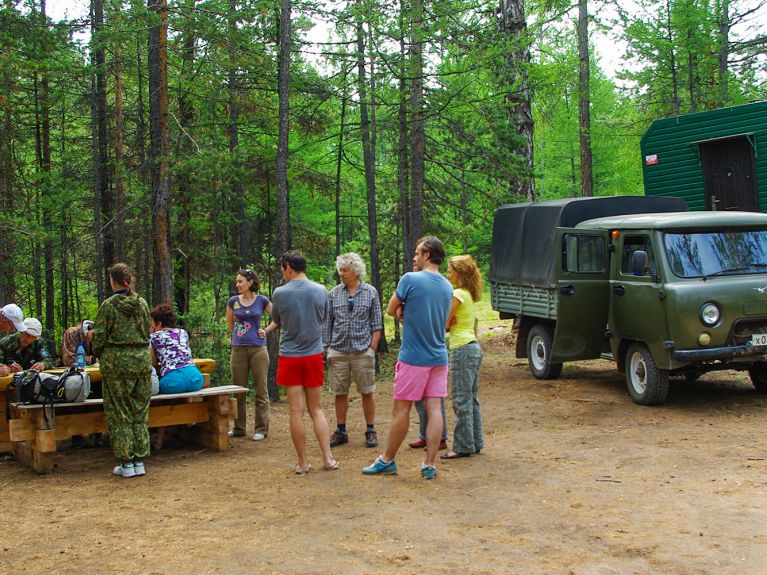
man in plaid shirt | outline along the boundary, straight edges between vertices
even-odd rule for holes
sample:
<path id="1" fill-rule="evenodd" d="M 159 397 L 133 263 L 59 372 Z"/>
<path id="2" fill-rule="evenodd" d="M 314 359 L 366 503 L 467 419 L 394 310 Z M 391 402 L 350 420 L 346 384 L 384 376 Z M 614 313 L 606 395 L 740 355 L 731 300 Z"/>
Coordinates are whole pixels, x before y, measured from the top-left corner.
<path id="1" fill-rule="evenodd" d="M 323 327 L 323 342 L 327 349 L 327 355 L 330 391 L 335 397 L 337 428 L 330 438 L 331 448 L 349 442 L 346 426 L 346 418 L 348 410 L 350 384 L 353 379 L 362 398 L 363 411 L 367 426 L 365 433 L 365 443 L 367 447 L 375 447 L 379 444 L 374 426 L 375 420 L 375 355 L 382 330 L 382 318 L 379 295 L 374 287 L 364 282 L 365 264 L 357 253 L 346 253 L 337 257 L 336 267 L 342 282 L 331 290 L 329 298 L 329 316 Z"/>

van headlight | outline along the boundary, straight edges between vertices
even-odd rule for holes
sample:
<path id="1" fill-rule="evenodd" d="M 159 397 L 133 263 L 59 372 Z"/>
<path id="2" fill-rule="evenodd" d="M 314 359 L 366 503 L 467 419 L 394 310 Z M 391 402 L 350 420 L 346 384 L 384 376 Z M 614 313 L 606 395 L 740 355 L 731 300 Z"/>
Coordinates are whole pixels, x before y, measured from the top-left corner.
<path id="1" fill-rule="evenodd" d="M 719 308 L 715 304 L 711 303 L 706 303 L 701 307 L 700 312 L 700 318 L 703 324 L 708 326 L 712 326 L 718 323 L 720 319 L 721 314 Z"/>

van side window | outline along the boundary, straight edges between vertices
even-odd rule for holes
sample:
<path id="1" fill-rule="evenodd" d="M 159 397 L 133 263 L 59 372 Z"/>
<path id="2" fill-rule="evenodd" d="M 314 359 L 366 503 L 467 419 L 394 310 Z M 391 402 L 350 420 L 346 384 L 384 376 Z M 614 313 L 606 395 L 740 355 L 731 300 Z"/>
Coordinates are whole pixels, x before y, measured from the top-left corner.
<path id="1" fill-rule="evenodd" d="M 602 273 L 605 268 L 605 245 L 604 238 L 599 236 L 593 236 L 568 234 L 563 237 L 564 245 L 564 252 L 563 265 L 564 271 L 578 273 Z"/>
<path id="2" fill-rule="evenodd" d="M 642 250 L 646 252 L 648 256 L 648 271 L 643 275 L 651 275 L 655 273 L 656 267 L 656 262 L 650 238 L 646 236 L 625 236 L 623 244 L 623 251 L 621 263 L 621 271 L 623 274 L 632 275 L 632 256 L 635 251 Z"/>

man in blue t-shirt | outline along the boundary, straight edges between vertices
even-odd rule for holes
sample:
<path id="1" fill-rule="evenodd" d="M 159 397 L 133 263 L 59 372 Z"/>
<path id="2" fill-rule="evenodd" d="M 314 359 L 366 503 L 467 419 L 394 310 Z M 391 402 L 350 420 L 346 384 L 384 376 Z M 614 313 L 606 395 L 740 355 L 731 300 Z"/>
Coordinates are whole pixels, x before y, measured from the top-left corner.
<path id="1" fill-rule="evenodd" d="M 439 268 L 446 254 L 442 242 L 435 237 L 428 236 L 418 240 L 413 260 L 414 268 L 421 271 L 406 273 L 400 280 L 387 308 L 387 313 L 403 321 L 403 338 L 394 375 L 394 401 L 391 427 L 385 451 L 372 465 L 363 469 L 363 474 L 393 474 L 398 471 L 394 458 L 408 431 L 410 410 L 414 401 L 423 400 L 428 418 L 426 437 L 427 446 L 426 459 L 421 466 L 421 474 L 426 479 L 433 479 L 436 475 L 435 461 L 441 437 L 443 422 L 441 410 L 441 401 L 447 394 L 448 356 L 445 341 L 445 330 L 451 304 L 453 290 L 448 280 L 440 275 Z"/>

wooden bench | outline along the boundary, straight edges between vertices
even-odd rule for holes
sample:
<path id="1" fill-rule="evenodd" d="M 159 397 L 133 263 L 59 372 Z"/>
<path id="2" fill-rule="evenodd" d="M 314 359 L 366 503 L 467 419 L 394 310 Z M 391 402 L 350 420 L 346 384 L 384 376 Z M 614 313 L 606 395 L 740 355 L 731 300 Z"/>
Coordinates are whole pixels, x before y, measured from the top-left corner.
<path id="1" fill-rule="evenodd" d="M 13 453 L 16 458 L 39 473 L 50 473 L 53 468 L 53 455 L 56 451 L 57 441 L 75 436 L 107 431 L 106 420 L 102 399 L 91 399 L 80 403 L 59 403 L 44 407 L 38 404 L 27 404 L 11 403 L 8 431 Z M 200 445 L 215 451 L 225 451 L 228 447 L 229 420 L 237 417 L 236 399 L 229 396 L 247 393 L 247 389 L 239 386 L 230 385 L 206 388 L 195 392 L 156 395 L 151 398 L 149 412 L 149 428 L 177 425 L 195 425 L 194 433 Z"/>

